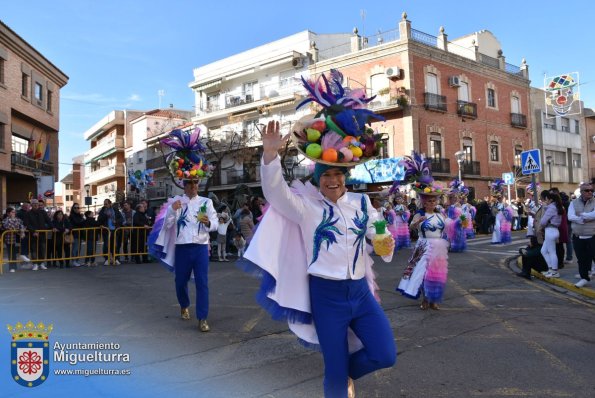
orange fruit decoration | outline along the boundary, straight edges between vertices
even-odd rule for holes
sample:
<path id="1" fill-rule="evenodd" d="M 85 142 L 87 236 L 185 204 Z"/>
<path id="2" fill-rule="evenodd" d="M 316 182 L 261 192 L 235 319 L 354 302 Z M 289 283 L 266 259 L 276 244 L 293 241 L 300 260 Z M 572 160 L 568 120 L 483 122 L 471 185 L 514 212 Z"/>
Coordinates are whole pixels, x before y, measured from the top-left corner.
<path id="1" fill-rule="evenodd" d="M 328 148 L 323 151 L 322 156 L 322 160 L 334 163 L 338 161 L 338 153 L 336 149 L 332 148 Z"/>

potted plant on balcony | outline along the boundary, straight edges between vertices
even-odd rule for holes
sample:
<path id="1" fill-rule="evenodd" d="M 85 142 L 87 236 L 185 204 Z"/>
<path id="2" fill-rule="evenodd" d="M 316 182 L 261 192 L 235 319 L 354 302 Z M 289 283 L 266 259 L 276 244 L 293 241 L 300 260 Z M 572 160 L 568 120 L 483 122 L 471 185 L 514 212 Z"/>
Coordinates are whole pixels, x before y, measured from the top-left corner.
<path id="1" fill-rule="evenodd" d="M 401 95 L 397 96 L 392 96 L 391 99 L 391 103 L 395 103 L 400 107 L 406 107 L 408 104 L 408 98 L 404 95 Z"/>
<path id="2" fill-rule="evenodd" d="M 388 86 L 377 91 L 377 95 L 379 96 L 383 96 L 388 94 L 390 93 L 390 89 Z"/>

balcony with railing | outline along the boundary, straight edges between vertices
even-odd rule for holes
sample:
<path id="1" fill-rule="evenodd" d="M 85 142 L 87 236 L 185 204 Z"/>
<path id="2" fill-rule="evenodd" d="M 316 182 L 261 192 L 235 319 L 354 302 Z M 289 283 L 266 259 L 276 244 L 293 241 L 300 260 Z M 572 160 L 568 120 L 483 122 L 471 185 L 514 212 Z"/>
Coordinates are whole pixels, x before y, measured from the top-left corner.
<path id="1" fill-rule="evenodd" d="M 159 156 L 154 158 L 148 159 L 146 161 L 146 169 L 150 169 L 157 170 L 165 167 L 164 161 L 162 156 Z"/>
<path id="2" fill-rule="evenodd" d="M 463 175 L 481 175 L 480 166 L 480 162 L 478 161 L 464 161 L 461 165 L 461 171 Z"/>
<path id="3" fill-rule="evenodd" d="M 477 118 L 477 104 L 475 103 L 464 101 L 458 100 L 457 103 L 457 114 L 462 117 L 469 118 L 473 118 L 473 119 Z"/>
<path id="4" fill-rule="evenodd" d="M 12 151 L 11 154 L 11 165 L 13 170 L 19 169 L 22 170 L 32 172 L 37 170 L 42 172 L 42 174 L 46 174 L 50 175 L 54 174 L 54 167 L 53 163 L 47 162 L 40 160 L 36 160 L 29 157 L 26 154 Z"/>
<path id="5" fill-rule="evenodd" d="M 102 167 L 97 170 L 85 174 L 84 180 L 85 184 L 94 184 L 106 180 L 118 177 L 125 177 L 124 165 L 120 164 L 116 165 L 115 164 Z"/>
<path id="6" fill-rule="evenodd" d="M 449 159 L 441 158 L 431 158 L 430 161 L 430 165 L 432 173 L 436 173 L 449 174 L 450 172 L 450 161 Z"/>
<path id="7" fill-rule="evenodd" d="M 511 125 L 514 127 L 522 128 L 526 128 L 527 124 L 526 115 L 522 114 L 515 113 L 511 113 Z"/>
<path id="8" fill-rule="evenodd" d="M 96 146 L 85 152 L 84 157 L 84 162 L 88 163 L 100 157 L 108 152 L 113 151 L 120 149 L 124 149 L 124 137 L 111 137 L 98 143 Z"/>
<path id="9" fill-rule="evenodd" d="M 382 111 L 386 111 L 403 109 L 403 104 L 405 100 L 400 99 L 397 97 L 390 98 L 387 96 L 378 96 L 373 101 L 368 103 L 368 109 L 373 110 L 377 113 L 382 113 Z"/>
<path id="10" fill-rule="evenodd" d="M 425 109 L 437 111 L 442 112 L 447 112 L 446 96 L 438 95 L 439 94 L 424 92 L 424 103 Z"/>
<path id="11" fill-rule="evenodd" d="M 231 95 L 227 94 L 225 98 L 226 108 L 230 108 L 250 103 L 254 102 L 254 98 L 252 94 L 235 95 Z"/>

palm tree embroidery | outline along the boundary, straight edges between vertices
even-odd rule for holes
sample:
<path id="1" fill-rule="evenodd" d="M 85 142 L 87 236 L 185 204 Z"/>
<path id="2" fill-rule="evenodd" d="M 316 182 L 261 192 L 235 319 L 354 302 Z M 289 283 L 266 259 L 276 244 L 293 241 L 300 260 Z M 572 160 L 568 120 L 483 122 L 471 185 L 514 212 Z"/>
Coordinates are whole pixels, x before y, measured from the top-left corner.
<path id="1" fill-rule="evenodd" d="M 362 215 L 360 219 L 358 210 L 355 216 L 352 220 L 357 228 L 350 227 L 349 230 L 353 232 L 357 237 L 353 245 L 356 246 L 355 256 L 353 262 L 353 271 L 354 273 L 357 260 L 361 251 L 363 256 L 364 245 L 363 245 L 369 217 L 367 213 L 367 203 L 364 196 L 362 194 L 361 201 L 361 207 Z"/>
<path id="2" fill-rule="evenodd" d="M 186 206 L 186 207 L 182 212 L 180 216 L 177 221 L 177 238 L 179 235 L 180 229 L 186 227 L 188 222 L 187 217 L 188 206 Z"/>
<path id="3" fill-rule="evenodd" d="M 334 212 L 333 206 L 325 202 L 329 209 L 329 215 L 327 219 L 327 211 L 325 208 L 323 212 L 323 218 L 321 222 L 317 227 L 315 231 L 314 237 L 313 258 L 310 264 L 311 266 L 317 259 L 323 242 L 327 243 L 327 252 L 331 243 L 338 243 L 335 234 L 343 235 L 334 225 L 338 222 L 339 218 L 333 220 Z"/>

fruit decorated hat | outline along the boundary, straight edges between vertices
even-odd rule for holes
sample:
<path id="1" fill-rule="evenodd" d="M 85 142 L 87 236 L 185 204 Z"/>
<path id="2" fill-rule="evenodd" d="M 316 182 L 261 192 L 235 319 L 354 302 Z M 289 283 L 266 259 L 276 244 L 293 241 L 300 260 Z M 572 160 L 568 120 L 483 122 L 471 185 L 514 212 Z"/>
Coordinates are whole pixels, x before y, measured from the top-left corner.
<path id="1" fill-rule="evenodd" d="M 174 182 L 178 187 L 182 187 L 181 183 L 187 180 L 199 181 L 203 178 L 209 178 L 212 174 L 213 166 L 209 165 L 204 156 L 205 147 L 200 141 L 200 128 L 196 127 L 192 132 L 179 129 L 172 130 L 169 135 L 160 141 L 162 145 L 171 149 L 169 153 L 164 153 L 164 160 L 167 167 Z"/>
<path id="2" fill-rule="evenodd" d="M 353 90 L 343 86 L 343 76 L 339 71 L 332 69 L 327 77 L 323 74 L 315 81 L 308 81 L 302 77 L 303 84 L 310 95 L 298 105 L 298 109 L 304 105 L 313 102 L 323 107 L 314 117 L 310 115 L 303 117 L 296 123 L 292 137 L 299 151 L 314 162 L 325 164 L 349 167 L 369 160 L 378 155 L 381 147 L 380 134 L 375 133 L 369 126 L 370 121 L 374 119 L 383 121 L 385 118 L 367 109 L 366 104 L 375 98 L 366 98 L 364 89 Z"/>
<path id="3" fill-rule="evenodd" d="M 429 162 L 424 155 L 420 154 L 413 150 L 411 156 L 404 156 L 402 160 L 398 164 L 404 168 L 404 178 L 401 180 L 394 181 L 389 193 L 394 193 L 403 185 L 411 184 L 411 189 L 420 195 L 429 196 L 439 196 L 448 192 L 448 190 L 444 190 L 442 186 L 435 182 L 432 176 Z"/>

